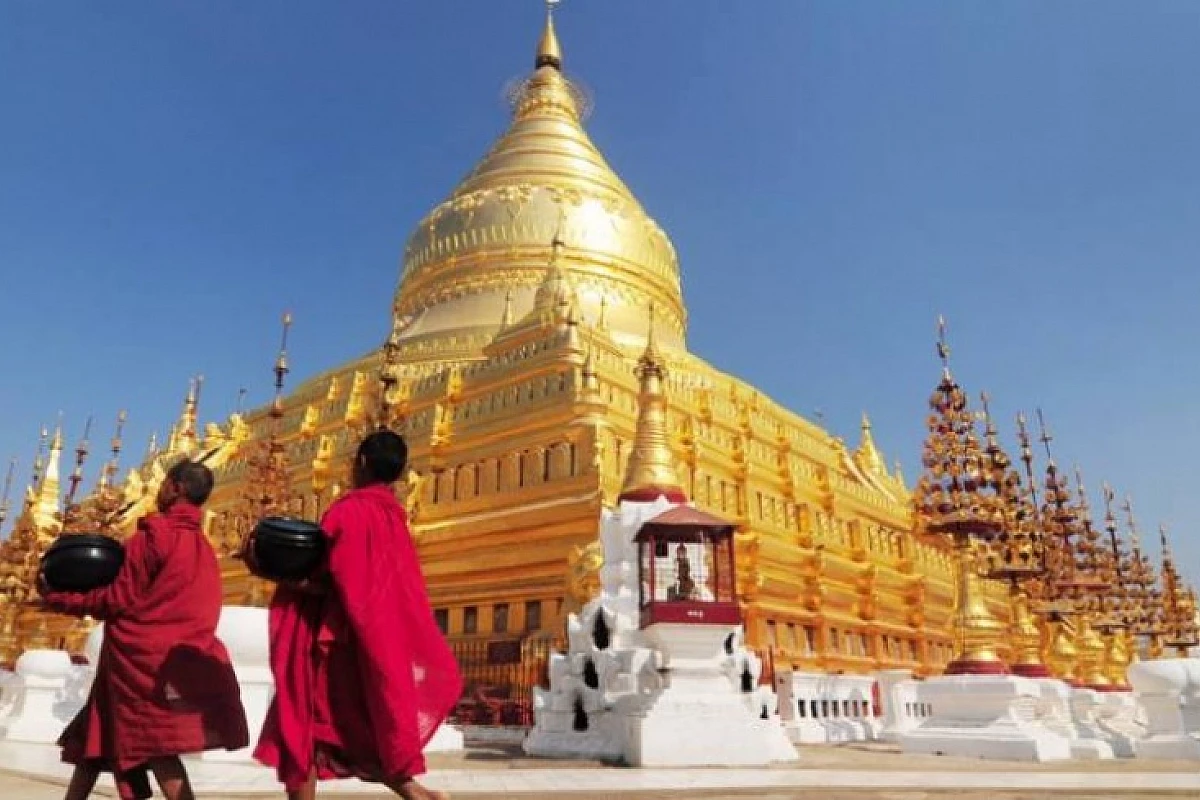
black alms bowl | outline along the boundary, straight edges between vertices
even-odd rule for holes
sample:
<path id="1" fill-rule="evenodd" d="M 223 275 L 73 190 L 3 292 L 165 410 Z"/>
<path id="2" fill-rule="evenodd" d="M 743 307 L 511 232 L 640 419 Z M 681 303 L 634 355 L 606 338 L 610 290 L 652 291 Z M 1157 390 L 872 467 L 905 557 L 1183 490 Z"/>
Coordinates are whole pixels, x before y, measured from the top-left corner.
<path id="1" fill-rule="evenodd" d="M 324 563 L 327 547 L 325 535 L 317 524 L 301 519 L 285 517 L 268 517 L 260 521 L 252 533 L 252 563 L 255 574 L 272 581 L 299 581 L 310 577 Z"/>
<path id="2" fill-rule="evenodd" d="M 125 554 L 123 545 L 114 538 L 99 534 L 79 534 L 65 533 L 57 538 L 41 558 L 41 570 L 47 584 L 53 591 L 76 592 L 86 592 L 109 585 L 115 580 L 124 562 Z"/>

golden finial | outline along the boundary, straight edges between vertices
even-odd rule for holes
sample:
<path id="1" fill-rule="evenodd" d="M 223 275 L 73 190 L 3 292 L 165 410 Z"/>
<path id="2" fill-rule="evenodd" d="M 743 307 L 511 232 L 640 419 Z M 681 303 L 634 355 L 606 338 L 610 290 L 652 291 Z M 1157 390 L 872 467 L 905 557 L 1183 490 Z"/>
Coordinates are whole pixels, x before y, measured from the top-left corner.
<path id="1" fill-rule="evenodd" d="M 1020 458 L 1024 465 L 1029 494 L 1035 514 L 1040 511 L 1037 489 L 1037 482 L 1034 477 L 1033 464 L 1033 452 L 1025 414 L 1020 411 L 1017 415 L 1018 440 L 1021 454 Z"/>
<path id="2" fill-rule="evenodd" d="M 64 508 L 69 511 L 72 507 L 82 478 L 83 467 L 90 451 L 90 433 L 93 421 L 93 417 L 89 415 L 86 421 L 83 435 L 75 449 L 75 463 L 69 479 L 68 491 Z"/>
<path id="3" fill-rule="evenodd" d="M 1167 535 L 1167 527 L 1165 523 L 1160 523 L 1159 527 L 1160 541 L 1160 545 L 1162 556 L 1163 563 L 1173 563 L 1173 557 Z"/>
<path id="4" fill-rule="evenodd" d="M 0 495 L 0 529 L 2 529 L 4 524 L 8 517 L 11 506 L 10 501 L 11 489 L 18 460 L 14 455 L 10 460 L 3 486 L 3 491 Z"/>
<path id="5" fill-rule="evenodd" d="M 666 369 L 655 348 L 653 330 L 653 305 L 651 307 L 646 349 L 638 363 L 635 371 L 640 383 L 638 410 L 633 446 L 630 454 L 620 499 L 634 501 L 651 501 L 663 496 L 674 502 L 686 502 L 686 495 L 676 472 L 669 444 L 664 385 Z"/>
<path id="6" fill-rule="evenodd" d="M 240 387 L 238 391 L 235 407 L 235 413 L 239 415 L 243 412 L 244 406 L 244 402 L 248 392 L 245 387 Z"/>
<path id="7" fill-rule="evenodd" d="M 64 445 L 63 430 L 63 421 L 64 413 L 60 410 L 58 413 L 58 418 L 54 434 L 50 446 L 51 453 L 57 451 L 61 453 Z"/>
<path id="8" fill-rule="evenodd" d="M 527 319 L 540 319 L 545 313 L 553 312 L 557 322 L 565 321 L 574 302 L 574 290 L 562 263 L 562 255 L 566 245 L 561 233 L 562 218 L 559 224 L 553 235 L 550 255 L 547 265 L 545 277 L 535 292 L 534 307 Z"/>
<path id="9" fill-rule="evenodd" d="M 1055 468 L 1055 462 L 1051 450 L 1050 444 L 1053 440 L 1045 421 L 1043 413 L 1041 409 L 1037 407 L 1036 412 L 1039 428 L 1039 440 L 1043 445 L 1047 457 L 1049 468 Z"/>
<path id="10" fill-rule="evenodd" d="M 292 322 L 292 316 L 290 312 L 285 312 L 282 319 L 282 328 L 280 348 L 273 370 L 275 375 L 275 394 L 271 408 L 271 416 L 282 416 L 282 394 L 286 375 L 290 372 L 287 351 L 287 344 L 288 336 Z"/>
<path id="11" fill-rule="evenodd" d="M 548 66 L 561 70 L 562 62 L 562 52 L 554 27 L 553 16 L 555 7 L 561 0 L 546 0 L 547 9 L 545 26 L 538 44 L 535 62 L 535 68 L 540 68 L 544 66 Z"/>
<path id="12" fill-rule="evenodd" d="M 1105 528 L 1115 534 L 1117 528 L 1117 524 L 1113 508 L 1113 503 L 1115 499 L 1115 493 L 1108 482 L 1104 481 L 1101 486 L 1101 490 L 1105 511 Z"/>
<path id="13" fill-rule="evenodd" d="M 645 348 L 640 361 L 650 364 L 656 365 L 662 370 L 662 358 L 657 346 L 655 331 L 655 306 L 652 301 L 648 307 L 648 324 Z"/>
<path id="14" fill-rule="evenodd" d="M 158 434 L 156 430 L 150 435 L 145 456 L 147 460 L 154 458 L 159 453 Z"/>
<path id="15" fill-rule="evenodd" d="M 1090 508 L 1090 504 L 1088 500 L 1081 469 L 1079 465 L 1075 465 L 1073 470 L 1075 478 L 1078 503 L 1085 521 L 1089 524 L 1091 523 Z"/>
<path id="16" fill-rule="evenodd" d="M 949 379 L 951 374 L 949 364 L 950 352 L 950 348 L 947 341 L 947 326 L 944 317 L 939 314 L 938 321 L 938 331 L 937 354 L 943 365 L 943 373 L 945 378 Z"/>
<path id="17" fill-rule="evenodd" d="M 873 438 L 872 425 L 867 412 L 863 411 L 861 417 L 861 434 L 859 446 L 856 454 L 862 462 L 862 466 L 876 475 L 886 474 L 886 466 Z"/>
<path id="18" fill-rule="evenodd" d="M 500 326 L 503 330 L 509 327 L 513 324 L 513 311 L 512 307 L 513 299 L 512 289 L 508 289 L 505 294 L 505 299 Z"/>
<path id="19" fill-rule="evenodd" d="M 40 429 L 38 445 L 36 450 L 32 468 L 31 487 L 37 487 L 40 483 L 43 470 L 45 466 L 45 456 L 47 449 L 47 444 L 49 433 L 47 426 L 42 425 Z"/>
<path id="20" fill-rule="evenodd" d="M 608 305 L 607 296 L 602 294 L 600 298 L 598 318 L 596 327 L 600 330 L 608 330 L 608 321 L 607 317 L 608 313 Z"/>
<path id="21" fill-rule="evenodd" d="M 1140 535 L 1135 518 L 1131 496 L 1126 494 L 1121 508 L 1126 513 L 1126 519 L 1130 534 L 1131 544 L 1135 552 L 1140 552 Z"/>
<path id="22" fill-rule="evenodd" d="M 101 470 L 99 482 L 100 489 L 105 489 L 115 483 L 119 469 L 120 457 L 123 447 L 123 431 L 127 418 L 126 410 L 120 410 L 117 416 L 114 434 L 110 441 L 110 459 Z"/>
<path id="23" fill-rule="evenodd" d="M 62 412 L 60 411 L 57 425 L 51 441 L 49 451 L 38 487 L 38 502 L 44 511 L 58 507 L 60 483 L 59 476 L 59 466 L 61 454 L 63 449 Z"/>

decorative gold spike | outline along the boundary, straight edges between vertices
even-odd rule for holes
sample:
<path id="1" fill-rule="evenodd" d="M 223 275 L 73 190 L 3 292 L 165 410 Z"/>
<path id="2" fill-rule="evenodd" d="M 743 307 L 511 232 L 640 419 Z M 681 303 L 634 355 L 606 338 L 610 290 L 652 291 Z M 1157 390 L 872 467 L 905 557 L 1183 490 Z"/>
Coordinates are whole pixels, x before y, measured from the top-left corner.
<path id="1" fill-rule="evenodd" d="M 554 28 L 553 15 L 554 9 L 560 0 L 547 0 L 547 9 L 545 26 L 538 44 L 535 62 L 535 69 L 545 66 L 561 69 L 562 63 L 562 51 Z"/>
<path id="2" fill-rule="evenodd" d="M 10 460 L 3 486 L 3 491 L 0 495 L 0 531 L 2 531 L 3 526 L 7 519 L 11 508 L 10 501 L 12 484 L 14 479 L 14 475 L 18 461 L 17 457 L 13 456 Z"/>
<path id="3" fill-rule="evenodd" d="M 633 501 L 651 501 L 663 495 L 674 502 L 686 502 L 686 495 L 676 472 L 669 444 L 664 386 L 667 373 L 666 367 L 654 344 L 653 325 L 653 306 L 651 306 L 650 320 L 645 349 L 637 364 L 636 373 L 640 383 L 638 413 L 633 445 L 619 499 Z"/>

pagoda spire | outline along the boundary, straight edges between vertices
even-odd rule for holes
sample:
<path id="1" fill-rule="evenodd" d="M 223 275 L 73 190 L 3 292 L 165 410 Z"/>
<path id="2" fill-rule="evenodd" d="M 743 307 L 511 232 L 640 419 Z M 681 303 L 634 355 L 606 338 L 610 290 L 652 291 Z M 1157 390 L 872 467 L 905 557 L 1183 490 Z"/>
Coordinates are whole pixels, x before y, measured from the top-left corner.
<path id="1" fill-rule="evenodd" d="M 860 442 L 855 454 L 856 458 L 861 466 L 868 472 L 878 476 L 886 475 L 887 471 L 885 463 L 874 440 L 872 432 L 872 425 L 867 413 L 863 411 L 861 419 L 861 431 Z"/>
<path id="2" fill-rule="evenodd" d="M 123 432 L 125 423 L 127 419 L 127 414 L 126 410 L 120 410 L 117 416 L 113 437 L 110 441 L 110 458 L 105 464 L 100 473 L 97 486 L 101 491 L 114 486 L 117 480 L 120 467 L 120 457 L 123 446 Z"/>
<path id="3" fill-rule="evenodd" d="M 3 486 L 2 494 L 0 492 L 0 532 L 2 532 L 4 524 L 8 518 L 11 508 L 11 492 L 14 475 L 18 462 L 18 458 L 14 455 L 10 460 Z"/>
<path id="4" fill-rule="evenodd" d="M 511 327 L 513 323 L 513 293 L 511 288 L 506 291 L 504 304 L 500 326 L 502 330 Z"/>
<path id="5" fill-rule="evenodd" d="M 535 60 L 535 69 L 548 66 L 560 71 L 562 66 L 562 50 L 557 37 L 554 25 L 554 8 L 561 0 L 546 0 L 546 19 L 542 34 L 539 40 Z"/>
<path id="6" fill-rule="evenodd" d="M 45 463 L 49 434 L 48 428 L 44 424 L 40 427 L 38 443 L 32 465 L 31 480 L 27 487 L 25 504 L 27 508 L 32 506 L 36 501 L 36 492 L 41 483 Z"/>
<path id="7" fill-rule="evenodd" d="M 45 464 L 35 496 L 35 512 L 43 523 L 57 515 L 59 511 L 59 501 L 61 488 L 60 475 L 60 462 L 63 449 L 63 437 L 61 415 L 60 420 L 55 429 Z"/>
<path id="8" fill-rule="evenodd" d="M 275 392 L 267 414 L 267 438 L 258 443 L 248 459 L 249 473 L 244 496 L 244 507 L 249 523 L 246 528 L 247 534 L 253 523 L 264 517 L 286 512 L 291 496 L 291 490 L 286 448 L 282 441 L 284 409 L 283 396 L 286 376 L 290 371 L 287 347 L 288 336 L 292 322 L 291 313 L 284 313 L 282 320 L 282 330 L 280 347 L 273 366 Z"/>
<path id="9" fill-rule="evenodd" d="M 1000 490 L 1004 482 L 992 458 L 981 448 L 974 414 L 969 410 L 966 394 L 953 378 L 949 368 L 944 319 L 939 318 L 937 352 L 943 366 L 941 379 L 930 399 L 929 431 L 923 447 L 924 471 L 914 492 L 917 511 L 925 533 L 949 538 L 957 554 L 959 581 L 956 603 L 956 656 L 946 670 L 947 674 L 1006 674 L 1009 670 L 995 651 L 1006 629 L 991 613 L 979 591 L 979 559 L 976 543 L 985 544 L 1001 534 L 1004 527 L 1006 502 Z"/>
<path id="10" fill-rule="evenodd" d="M 665 362 L 657 346 L 654 331 L 654 309 L 651 305 L 646 344 L 635 371 L 639 381 L 638 413 L 633 445 L 619 499 L 627 501 L 652 501 L 660 497 L 679 503 L 687 502 L 687 498 L 677 474 L 669 444 L 666 414 L 665 382 L 667 375 Z"/>
<path id="11" fill-rule="evenodd" d="M 204 377 L 198 374 L 189 381 L 189 386 L 179 419 L 172 428 L 168 446 L 168 452 L 188 452 L 197 444 L 198 408 Z"/>

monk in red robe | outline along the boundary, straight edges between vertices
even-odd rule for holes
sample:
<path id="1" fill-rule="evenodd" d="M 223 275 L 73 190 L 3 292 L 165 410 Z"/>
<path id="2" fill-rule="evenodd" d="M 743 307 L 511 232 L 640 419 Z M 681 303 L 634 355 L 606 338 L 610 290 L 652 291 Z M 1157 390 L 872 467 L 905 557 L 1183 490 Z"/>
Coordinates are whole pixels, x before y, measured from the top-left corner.
<path id="1" fill-rule="evenodd" d="M 76 765 L 66 800 L 87 800 L 101 771 L 113 771 L 121 799 L 152 797 L 147 771 L 152 772 L 168 800 L 191 800 L 194 795 L 179 755 L 213 749 L 239 750 L 250 743 L 238 685 L 228 653 L 215 635 L 222 603 L 221 576 L 216 555 L 201 530 L 201 508 L 213 489 L 213 475 L 205 465 L 185 460 L 170 468 L 155 499 L 160 513 L 143 518 L 125 545 L 125 562 L 111 585 L 85 593 L 54 592 L 41 581 L 38 586 L 48 607 L 75 615 L 89 615 L 105 622 L 103 642 L 88 702 L 59 738 L 63 760 Z"/>
<path id="2" fill-rule="evenodd" d="M 415 781 L 426 769 L 422 751 L 458 700 L 462 686 L 456 660 L 436 624 L 403 507 L 397 501 L 392 486 L 406 471 L 407 449 L 401 436 L 387 430 L 372 433 L 361 442 L 354 465 L 353 488 L 330 507 L 320 524 L 329 541 L 327 569 L 302 585 L 278 585 L 269 614 L 271 661 L 276 690 L 254 757 L 275 769 L 291 800 L 313 800 L 318 780 L 353 777 L 383 784 L 407 800 L 432 800 L 446 796 Z M 253 545 L 249 542 L 245 552 L 252 561 Z"/>

